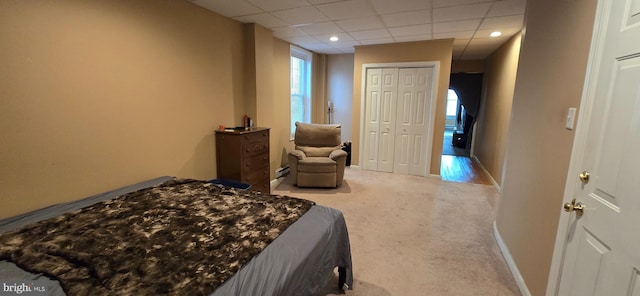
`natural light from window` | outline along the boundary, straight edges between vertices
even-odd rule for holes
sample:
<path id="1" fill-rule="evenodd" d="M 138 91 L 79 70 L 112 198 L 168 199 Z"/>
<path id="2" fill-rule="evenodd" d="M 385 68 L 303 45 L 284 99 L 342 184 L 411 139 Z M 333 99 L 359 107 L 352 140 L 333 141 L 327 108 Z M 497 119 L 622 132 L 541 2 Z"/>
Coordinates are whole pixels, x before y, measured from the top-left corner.
<path id="1" fill-rule="evenodd" d="M 292 46 L 291 49 L 291 118 L 291 134 L 290 138 L 293 139 L 295 134 L 295 122 L 300 122 L 311 123 L 311 99 L 310 95 L 311 83 L 311 53 L 300 48 Z"/>
<path id="2" fill-rule="evenodd" d="M 453 89 L 449 89 L 448 92 L 447 100 L 446 115 L 449 116 L 456 116 L 458 105 L 458 96 L 456 93 Z"/>

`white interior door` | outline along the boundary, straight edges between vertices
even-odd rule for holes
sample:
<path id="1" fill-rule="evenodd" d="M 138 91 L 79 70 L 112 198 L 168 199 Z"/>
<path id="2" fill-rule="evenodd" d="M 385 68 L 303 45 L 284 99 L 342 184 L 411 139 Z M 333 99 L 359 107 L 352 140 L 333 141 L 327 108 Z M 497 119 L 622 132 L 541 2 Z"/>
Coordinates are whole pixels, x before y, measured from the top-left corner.
<path id="1" fill-rule="evenodd" d="M 398 68 L 384 68 L 382 71 L 382 78 L 381 97 L 379 115 L 380 121 L 378 150 L 379 148 L 378 161 L 378 171 L 393 172 L 394 160 L 395 135 L 396 108 L 398 93 Z"/>
<path id="2" fill-rule="evenodd" d="M 593 87 L 588 96 L 588 111 L 582 112 L 587 118 L 581 119 L 586 130 L 577 136 L 576 143 L 584 145 L 578 157 L 574 157 L 572 167 L 576 169 L 575 175 L 584 170 L 590 173 L 588 180 L 580 180 L 577 175 L 567 182 L 575 182 L 574 198 L 585 205 L 582 216 L 578 217 L 577 210 L 572 214 L 567 234 L 558 295 L 640 295 L 640 189 L 637 185 L 640 181 L 640 0 L 605 0 L 599 2 L 599 11 L 602 12 L 598 34 L 594 34 L 596 55 L 592 64 L 589 82 Z"/>
<path id="3" fill-rule="evenodd" d="M 363 168 L 371 170 L 378 170 L 378 144 L 380 136 L 380 119 L 379 119 L 381 95 L 382 89 L 382 68 L 373 68 L 371 69 L 367 69 L 366 74 L 365 103 L 363 149 Z"/>
<path id="4" fill-rule="evenodd" d="M 430 125 L 431 107 L 432 109 L 430 96 L 431 92 L 432 71 L 427 68 L 400 68 L 399 73 L 396 126 L 396 142 L 393 172 L 407 174 L 425 176 L 428 170 L 427 165 L 431 149 L 430 149 L 428 133 Z"/>

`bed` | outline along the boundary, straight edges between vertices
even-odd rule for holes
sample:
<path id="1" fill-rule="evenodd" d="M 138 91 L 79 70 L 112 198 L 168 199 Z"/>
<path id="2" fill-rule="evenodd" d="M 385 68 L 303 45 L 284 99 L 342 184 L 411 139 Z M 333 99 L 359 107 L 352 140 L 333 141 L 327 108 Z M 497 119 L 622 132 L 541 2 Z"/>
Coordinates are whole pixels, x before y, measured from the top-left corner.
<path id="1" fill-rule="evenodd" d="M 190 295 L 317 295 L 334 275 L 334 269 L 338 269 L 338 287 L 351 289 L 353 281 L 349 240 L 345 221 L 342 212 L 299 199 L 240 190 L 204 181 L 177 179 L 173 177 L 161 177 L 72 202 L 59 204 L 0 221 L 0 282 L 10 289 L 30 288 L 35 292 L 47 292 L 43 295 L 152 294 L 182 294 L 185 290 Z M 198 208 L 193 204 L 221 199 L 232 205 L 240 195 L 261 209 L 266 206 L 269 215 L 246 216 L 234 214 L 233 218 L 215 208 L 215 216 L 231 225 L 241 225 L 247 219 L 261 229 L 244 231 L 238 242 L 218 243 L 219 237 L 228 237 L 227 233 L 209 229 L 202 217 L 213 214 L 189 213 L 190 220 L 161 220 L 168 225 L 187 223 L 183 229 L 202 228 L 204 233 L 198 236 L 176 228 L 138 231 L 150 219 L 137 215 L 126 215 L 114 210 L 114 203 L 121 207 L 121 200 L 132 200 L 126 206 L 142 204 L 147 207 L 147 202 L 138 202 L 138 198 L 143 195 L 159 201 L 152 205 L 152 212 L 159 208 L 169 208 L 167 216 L 185 217 L 183 209 Z M 62 267 L 56 265 L 52 271 L 41 272 L 40 266 L 48 266 L 43 259 L 64 248 L 57 246 L 43 246 L 25 241 L 39 239 L 30 234 L 37 233 L 43 237 L 66 227 L 65 221 L 81 217 L 92 219 L 97 215 L 94 208 L 99 208 L 106 217 L 112 214 L 127 220 L 127 224 L 141 236 L 117 241 L 81 238 L 63 240 L 62 245 L 77 241 L 89 240 L 72 259 L 65 257 Z M 103 253 L 102 249 L 107 249 L 104 266 L 109 266 L 117 258 L 144 258 L 144 262 L 131 267 L 121 264 L 111 268 L 103 268 L 98 253 Z M 155 268 L 144 267 L 156 263 L 157 258 L 163 258 L 162 266 L 173 271 L 163 274 L 154 274 Z M 88 283 L 82 277 L 103 279 L 104 271 L 119 275 L 108 278 L 110 286 L 102 282 Z M 177 194 L 175 199 L 158 199 L 157 188 Z M 179 245 L 179 250 L 196 249 L 192 252 L 160 251 L 174 242 Z M 236 250 L 228 246 L 249 245 L 248 250 L 219 254 L 220 250 Z M 211 194 L 204 198 L 184 189 L 186 185 Z M 100 221 L 99 233 L 110 233 L 109 223 Z M 162 237 L 164 242 L 146 242 L 145 237 Z M 286 208 L 284 214 L 272 213 L 272 208 Z M 275 206 L 267 207 L 266 200 L 277 200 Z M 183 265 L 194 265 L 193 270 L 182 271 Z M 85 261 L 97 262 L 95 266 L 83 266 Z M 230 227 L 222 225 L 236 232 L 244 226 Z M 269 228 L 258 222 L 266 219 L 270 224 Z M 145 251 L 138 250 L 145 244 L 152 246 Z M 127 274 L 136 276 L 133 284 Z M 183 200 L 189 200 L 190 207 L 185 207 Z M 237 206 L 243 212 L 249 206 Z M 47 226 L 46 231 L 41 230 L 40 224 Z M 220 260 L 226 264 L 211 265 Z M 113 288 L 124 282 L 124 288 Z M 138 279 L 145 282 L 146 286 L 137 283 Z M 216 253 L 200 251 L 215 249 Z M 218 274 L 208 270 L 223 270 Z M 202 266 L 210 266 L 203 272 Z M 290 219 L 289 225 L 282 221 Z M 90 221 L 84 224 L 95 226 Z M 189 242 L 189 237 L 197 237 Z M 132 270 L 122 270 L 123 266 Z M 165 258 L 176 258 L 169 261 Z"/>

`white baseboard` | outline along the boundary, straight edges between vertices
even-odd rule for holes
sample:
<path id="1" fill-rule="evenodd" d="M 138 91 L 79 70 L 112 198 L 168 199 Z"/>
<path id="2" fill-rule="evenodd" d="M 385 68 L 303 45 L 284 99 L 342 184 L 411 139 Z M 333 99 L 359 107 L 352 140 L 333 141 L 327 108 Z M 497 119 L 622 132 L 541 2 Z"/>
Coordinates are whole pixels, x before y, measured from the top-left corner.
<path id="1" fill-rule="evenodd" d="M 270 183 L 270 190 L 271 192 L 275 190 L 279 184 L 281 184 L 286 178 L 286 174 L 285 176 L 275 179 L 271 180 Z"/>
<path id="2" fill-rule="evenodd" d="M 501 237 L 497 228 L 495 220 L 493 226 L 493 230 L 495 239 L 508 266 L 518 286 L 520 291 L 523 296 L 531 296 L 531 294 L 527 287 L 525 282 L 517 267 L 517 266 L 510 253 L 507 247 Z"/>

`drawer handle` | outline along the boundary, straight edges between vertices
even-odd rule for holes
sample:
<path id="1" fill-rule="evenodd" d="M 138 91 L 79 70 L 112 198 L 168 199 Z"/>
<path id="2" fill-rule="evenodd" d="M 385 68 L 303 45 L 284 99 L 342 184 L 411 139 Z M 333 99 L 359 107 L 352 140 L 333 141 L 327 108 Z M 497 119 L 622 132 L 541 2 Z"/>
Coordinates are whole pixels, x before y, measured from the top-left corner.
<path id="1" fill-rule="evenodd" d="M 250 151 L 256 152 L 262 150 L 266 148 L 266 145 L 257 145 L 259 146 L 254 146 L 253 149 L 252 149 L 248 147 L 246 150 L 246 152 L 252 152 Z"/>

